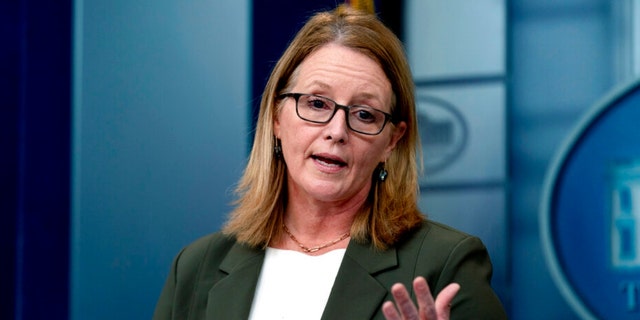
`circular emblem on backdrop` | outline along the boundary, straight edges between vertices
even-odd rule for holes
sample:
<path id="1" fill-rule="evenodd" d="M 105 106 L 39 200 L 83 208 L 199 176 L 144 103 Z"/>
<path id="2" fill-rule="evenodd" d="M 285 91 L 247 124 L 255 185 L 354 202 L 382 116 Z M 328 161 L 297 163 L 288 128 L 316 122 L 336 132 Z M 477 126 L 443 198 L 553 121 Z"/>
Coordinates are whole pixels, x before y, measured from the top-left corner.
<path id="1" fill-rule="evenodd" d="M 566 143 L 561 147 L 547 174 L 540 213 L 540 226 L 545 256 L 553 278 L 564 297 L 583 319 L 640 319 L 640 81 L 610 95 L 592 109 L 573 131 Z"/>
<path id="2" fill-rule="evenodd" d="M 464 149 L 466 145 L 468 137 L 468 131 L 467 124 L 461 112 L 452 104 L 444 100 L 431 96 L 419 96 L 417 100 L 417 110 L 418 124 L 424 161 L 425 173 L 433 173 L 441 170 L 454 163 Z"/>

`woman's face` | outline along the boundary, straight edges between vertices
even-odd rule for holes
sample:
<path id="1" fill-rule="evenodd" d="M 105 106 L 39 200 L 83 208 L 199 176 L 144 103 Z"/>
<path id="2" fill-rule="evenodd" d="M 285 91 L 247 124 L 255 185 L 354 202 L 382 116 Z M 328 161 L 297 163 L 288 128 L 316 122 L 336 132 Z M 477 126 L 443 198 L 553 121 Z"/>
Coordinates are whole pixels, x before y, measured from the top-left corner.
<path id="1" fill-rule="evenodd" d="M 280 113 L 274 123 L 275 136 L 281 140 L 283 156 L 287 165 L 289 196 L 294 197 L 306 197 L 310 200 L 326 202 L 342 202 L 354 199 L 365 199 L 371 187 L 371 177 L 377 165 L 387 159 L 406 129 L 406 124 L 402 122 L 395 125 L 388 123 L 379 135 L 366 135 L 350 130 L 346 122 L 346 113 L 339 109 L 329 123 L 319 124 L 306 121 L 299 118 L 296 113 L 295 98 L 289 97 L 284 100 Z M 365 55 L 354 50 L 337 44 L 327 44 L 308 56 L 298 67 L 290 92 L 319 95 L 329 98 L 342 105 L 366 105 L 390 113 L 392 94 L 390 83 L 380 66 L 373 60 Z"/>

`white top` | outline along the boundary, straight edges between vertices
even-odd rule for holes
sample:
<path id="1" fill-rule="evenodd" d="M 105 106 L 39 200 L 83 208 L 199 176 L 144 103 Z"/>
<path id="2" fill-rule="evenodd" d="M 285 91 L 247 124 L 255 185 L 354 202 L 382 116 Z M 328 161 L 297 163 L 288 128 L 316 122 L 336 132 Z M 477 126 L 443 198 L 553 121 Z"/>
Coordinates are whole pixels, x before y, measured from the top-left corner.
<path id="1" fill-rule="evenodd" d="M 301 319 L 320 319 L 325 307 L 346 249 L 337 249 L 318 256 L 311 256 L 297 251 L 267 248 L 264 261 L 258 282 L 249 318 L 250 320 Z"/>

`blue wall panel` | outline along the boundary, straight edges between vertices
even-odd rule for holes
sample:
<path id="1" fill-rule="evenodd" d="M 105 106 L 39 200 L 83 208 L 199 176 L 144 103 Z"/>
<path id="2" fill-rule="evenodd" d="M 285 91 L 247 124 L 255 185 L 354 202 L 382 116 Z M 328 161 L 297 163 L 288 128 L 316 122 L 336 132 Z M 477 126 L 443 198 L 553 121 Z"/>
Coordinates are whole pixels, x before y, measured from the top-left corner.
<path id="1" fill-rule="evenodd" d="M 183 246 L 203 235 L 217 230 L 228 213 L 233 196 L 233 189 L 245 162 L 249 132 L 248 125 L 250 105 L 247 100 L 249 84 L 249 27 L 250 7 L 248 1 L 107 1 L 84 0 L 75 2 L 73 181 L 73 196 L 71 294 L 72 319 L 150 319 L 173 258 Z"/>

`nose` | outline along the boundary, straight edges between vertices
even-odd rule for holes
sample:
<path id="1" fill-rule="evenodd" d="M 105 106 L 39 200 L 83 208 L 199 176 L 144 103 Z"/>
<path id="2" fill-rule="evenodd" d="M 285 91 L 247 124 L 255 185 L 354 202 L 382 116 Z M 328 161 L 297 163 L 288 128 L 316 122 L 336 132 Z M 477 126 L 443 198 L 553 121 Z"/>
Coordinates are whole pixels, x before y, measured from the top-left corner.
<path id="1" fill-rule="evenodd" d="M 336 112 L 331 120 L 326 124 L 324 128 L 325 132 L 325 139 L 329 140 L 333 140 L 337 142 L 344 143 L 348 141 L 349 132 L 349 128 L 347 124 L 347 110 L 341 109 Z"/>

